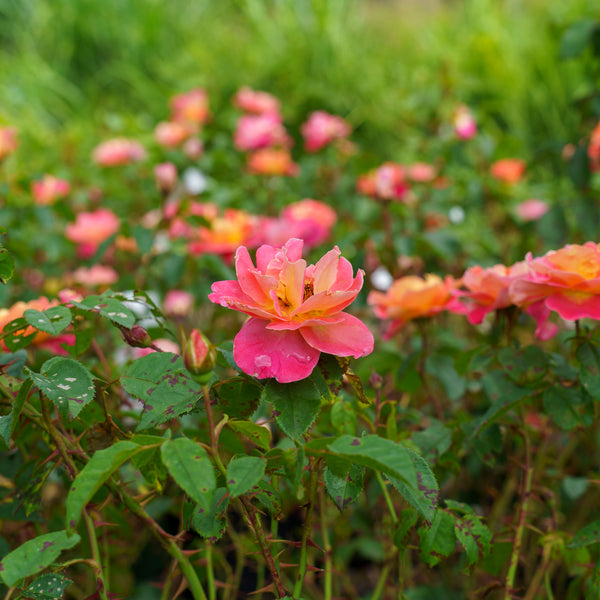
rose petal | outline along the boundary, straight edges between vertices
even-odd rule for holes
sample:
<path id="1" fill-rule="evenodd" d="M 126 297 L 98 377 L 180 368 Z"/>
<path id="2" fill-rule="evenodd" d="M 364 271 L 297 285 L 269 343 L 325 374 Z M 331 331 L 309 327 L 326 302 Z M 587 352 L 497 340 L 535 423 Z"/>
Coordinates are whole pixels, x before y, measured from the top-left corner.
<path id="1" fill-rule="evenodd" d="M 357 318 L 344 312 L 339 314 L 344 317 L 342 321 L 321 325 L 304 327 L 299 330 L 308 344 L 320 351 L 338 356 L 352 356 L 356 358 L 370 354 L 373 350 L 374 342 L 373 336 L 369 329 Z"/>
<path id="2" fill-rule="evenodd" d="M 303 379 L 309 376 L 317 363 L 320 355 L 319 350 L 307 344 L 302 335 L 297 331 L 273 331 L 266 328 L 268 321 L 256 318 L 249 318 L 235 338 L 233 352 L 236 363 L 245 373 L 260 379 L 274 377 L 281 383 L 286 383 Z"/>

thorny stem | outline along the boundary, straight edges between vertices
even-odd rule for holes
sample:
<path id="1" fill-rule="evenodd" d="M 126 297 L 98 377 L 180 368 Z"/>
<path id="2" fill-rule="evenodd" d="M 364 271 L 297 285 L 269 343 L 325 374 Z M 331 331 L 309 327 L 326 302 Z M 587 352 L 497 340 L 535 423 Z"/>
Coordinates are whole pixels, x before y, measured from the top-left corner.
<path id="1" fill-rule="evenodd" d="M 309 484 L 309 493 L 308 506 L 304 522 L 300 560 L 300 567 L 294 589 L 294 597 L 300 597 L 303 583 L 307 568 L 307 552 L 308 542 L 310 537 L 312 524 L 312 517 L 315 500 L 316 489 L 318 482 L 318 474 L 320 465 L 320 461 L 316 460 L 313 465 L 309 463 L 309 468 L 311 468 L 311 472 Z"/>
<path id="2" fill-rule="evenodd" d="M 529 438 L 525 427 L 523 427 L 522 434 L 525 446 L 525 470 L 524 479 L 521 497 L 521 503 L 514 540 L 513 549 L 511 555 L 505 582 L 505 591 L 504 600 L 511 600 L 513 593 L 513 589 L 519 560 L 529 501 L 531 494 L 534 470 L 531 464 L 531 452 Z"/>
<path id="3" fill-rule="evenodd" d="M 274 583 L 279 599 L 284 597 L 288 594 L 282 583 L 272 555 L 268 546 L 267 540 L 259 520 L 256 510 L 252 504 L 243 497 L 238 498 L 243 509 L 242 513 L 249 527 L 254 534 L 258 542 L 270 572 L 273 578 Z"/>
<path id="4" fill-rule="evenodd" d="M 40 393 L 40 398 L 43 422 L 47 431 L 52 438 L 60 455 L 68 470 L 71 481 L 76 477 L 78 470 L 74 462 L 69 454 L 65 439 L 56 428 L 52 422 L 47 401 L 42 393 Z M 91 552 L 94 564 L 94 568 L 97 578 L 98 593 L 100 600 L 108 600 L 106 583 L 94 523 L 86 509 L 83 509 L 83 516 L 88 534 Z"/>
<path id="5" fill-rule="evenodd" d="M 149 526 L 151 531 L 167 551 L 178 563 L 180 568 L 187 580 L 194 600 L 207 600 L 207 599 L 197 574 L 188 559 L 177 545 L 172 537 L 168 534 L 150 517 L 139 503 L 135 500 L 120 486 L 108 479 L 107 485 L 116 496 L 121 498 L 129 510 Z M 48 408 L 43 395 L 41 396 L 43 424 L 54 441 L 73 478 L 77 471 L 76 467 L 69 454 L 69 448 L 67 448 L 67 441 L 57 431 L 50 419 Z M 90 460 L 79 447 L 74 446 L 71 450 L 79 453 L 85 460 Z"/>
<path id="6" fill-rule="evenodd" d="M 279 597 L 284 597 L 287 593 L 281 582 L 277 568 L 259 519 L 253 506 L 246 498 L 240 496 L 239 503 L 243 517 L 259 543 L 262 553 L 273 579 Z M 218 436 L 214 422 L 214 417 L 210 400 L 209 386 L 205 385 L 201 387 L 208 423 L 211 453 L 215 462 L 221 473 L 225 476 L 227 472 L 220 458 L 218 451 Z"/>

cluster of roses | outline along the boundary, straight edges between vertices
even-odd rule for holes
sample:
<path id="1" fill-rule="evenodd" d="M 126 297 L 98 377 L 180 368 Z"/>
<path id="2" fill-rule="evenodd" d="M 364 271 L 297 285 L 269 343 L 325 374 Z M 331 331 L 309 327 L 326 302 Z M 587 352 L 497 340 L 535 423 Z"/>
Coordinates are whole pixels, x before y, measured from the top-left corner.
<path id="1" fill-rule="evenodd" d="M 279 100 L 268 93 L 244 87 L 238 91 L 233 100 L 233 104 L 244 113 L 237 121 L 234 139 L 235 148 L 242 152 L 248 152 L 247 165 L 249 172 L 264 175 L 296 176 L 300 168 L 292 159 L 290 152 L 293 141 L 283 124 Z M 334 142 L 343 143 L 352 131 L 349 124 L 341 117 L 322 111 L 317 111 L 310 114 L 307 120 L 301 127 L 305 151 L 313 153 Z"/>
<path id="2" fill-rule="evenodd" d="M 573 321 L 585 318 L 600 319 L 600 244 L 589 242 L 583 245 L 572 244 L 538 257 L 528 254 L 525 260 L 510 266 L 498 265 L 485 268 L 477 265 L 469 268 L 460 279 L 456 280 L 448 276 L 444 279 L 430 273 L 424 277 L 408 276 L 395 280 L 386 292 L 371 291 L 368 300 L 378 317 L 391 320 L 384 336 L 389 338 L 410 320 L 435 315 L 443 311 L 464 314 L 472 324 L 479 324 L 489 312 L 513 306 L 522 309 L 536 320 L 537 326 L 534 334 L 540 339 L 548 340 L 558 332 L 558 325 L 549 321 L 550 313 L 555 312 L 564 320 Z"/>

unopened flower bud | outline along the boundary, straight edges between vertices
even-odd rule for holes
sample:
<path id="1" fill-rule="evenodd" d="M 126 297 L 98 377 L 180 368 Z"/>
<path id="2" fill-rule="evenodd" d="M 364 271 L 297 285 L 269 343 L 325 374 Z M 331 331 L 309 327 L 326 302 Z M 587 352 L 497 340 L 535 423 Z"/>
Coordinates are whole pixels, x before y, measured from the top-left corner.
<path id="1" fill-rule="evenodd" d="M 149 348 L 152 344 L 152 339 L 146 330 L 142 327 L 138 325 L 134 325 L 131 329 L 124 327 L 120 327 L 121 332 L 126 343 L 131 346 L 137 348 Z"/>
<path id="2" fill-rule="evenodd" d="M 215 346 L 197 329 L 193 329 L 186 344 L 185 351 L 183 356 L 185 365 L 189 372 L 196 376 L 206 376 L 201 379 L 207 379 L 207 377 L 214 368 L 216 364 L 217 354 Z"/>

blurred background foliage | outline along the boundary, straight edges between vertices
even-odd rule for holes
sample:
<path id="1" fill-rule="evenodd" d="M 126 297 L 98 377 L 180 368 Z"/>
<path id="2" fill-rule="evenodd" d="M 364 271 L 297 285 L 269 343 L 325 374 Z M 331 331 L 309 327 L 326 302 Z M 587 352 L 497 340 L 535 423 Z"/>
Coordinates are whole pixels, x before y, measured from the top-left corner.
<path id="1" fill-rule="evenodd" d="M 503 153 L 542 156 L 553 146 L 577 140 L 582 131 L 572 101 L 587 94 L 593 61 L 560 59 L 559 41 L 568 26 L 579 19 L 599 16 L 596 0 L 420 0 L 194 0 L 3 0 L 0 4 L 0 124 L 16 125 L 33 164 L 52 159 L 37 149 L 55 148 L 65 162 L 74 162 L 73 152 L 88 152 L 102 134 L 149 135 L 156 120 L 167 116 L 166 97 L 199 85 L 209 90 L 213 113 L 228 105 L 232 94 L 243 84 L 270 92 L 284 99 L 284 117 L 291 128 L 300 124 L 310 110 L 323 109 L 346 117 L 355 128 L 355 139 L 371 149 L 370 161 L 398 160 L 417 151 L 425 136 L 436 133 L 447 100 L 449 113 L 457 100 L 475 108 L 480 124 L 501 144 Z"/>

